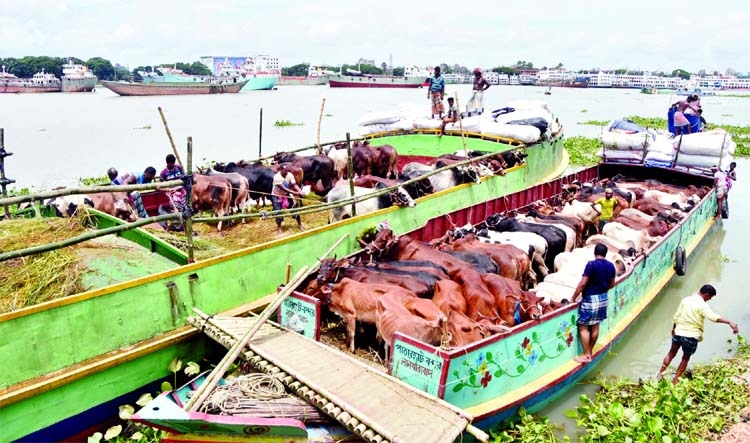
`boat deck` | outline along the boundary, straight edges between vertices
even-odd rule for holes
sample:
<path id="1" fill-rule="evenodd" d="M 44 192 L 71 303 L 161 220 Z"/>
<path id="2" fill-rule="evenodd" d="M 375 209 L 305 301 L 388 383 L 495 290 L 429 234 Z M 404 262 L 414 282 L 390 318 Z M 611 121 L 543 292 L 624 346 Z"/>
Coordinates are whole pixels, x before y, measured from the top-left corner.
<path id="1" fill-rule="evenodd" d="M 428 441 L 436 443 L 450 443 L 456 440 L 470 424 L 471 418 L 467 413 L 439 399 L 430 396 L 398 380 L 388 377 L 345 354 L 293 332 L 281 328 L 267 322 L 257 333 L 243 353 L 243 357 L 260 371 L 277 376 L 288 389 L 310 402 L 366 441 L 416 443 Z M 191 317 L 189 322 L 225 347 L 230 348 L 256 323 L 256 318 L 212 317 L 207 320 Z"/>

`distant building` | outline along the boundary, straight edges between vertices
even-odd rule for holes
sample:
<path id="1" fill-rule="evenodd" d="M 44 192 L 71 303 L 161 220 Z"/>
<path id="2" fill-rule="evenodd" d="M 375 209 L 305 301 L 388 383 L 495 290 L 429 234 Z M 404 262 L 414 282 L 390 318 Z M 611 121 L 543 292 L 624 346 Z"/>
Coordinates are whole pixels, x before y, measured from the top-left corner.
<path id="1" fill-rule="evenodd" d="M 357 62 L 357 64 L 370 65 L 375 66 L 375 60 L 373 59 L 369 59 L 359 58 Z"/>
<path id="2" fill-rule="evenodd" d="M 279 58 L 268 55 L 257 55 L 255 56 L 204 56 L 199 58 L 200 62 L 208 67 L 214 75 L 219 75 L 238 72 L 243 73 L 272 74 L 281 74 Z"/>

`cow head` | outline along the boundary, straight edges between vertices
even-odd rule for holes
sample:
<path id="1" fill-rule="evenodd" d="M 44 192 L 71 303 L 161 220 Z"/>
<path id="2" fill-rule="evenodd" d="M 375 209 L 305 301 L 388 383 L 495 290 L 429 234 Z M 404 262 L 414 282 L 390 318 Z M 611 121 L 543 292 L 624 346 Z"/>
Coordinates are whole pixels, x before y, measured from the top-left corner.
<path id="1" fill-rule="evenodd" d="M 114 215 L 119 218 L 128 222 L 135 222 L 137 218 L 137 214 L 130 201 L 126 196 L 125 198 L 116 199 L 114 202 Z"/>
<path id="2" fill-rule="evenodd" d="M 406 206 L 410 207 L 414 207 L 416 204 L 412 198 L 409 194 L 403 187 L 399 186 L 399 187 L 390 192 L 389 196 L 393 205 L 396 205 L 401 207 Z"/>
<path id="3" fill-rule="evenodd" d="M 399 241 L 399 237 L 395 235 L 390 228 L 382 228 L 376 235 L 373 241 L 366 245 L 364 250 L 372 256 L 376 256 L 383 259 Z"/>
<path id="4" fill-rule="evenodd" d="M 318 272 L 317 279 L 318 284 L 323 285 L 327 283 L 335 283 L 339 281 L 341 276 L 341 271 L 349 267 L 351 264 L 348 258 L 344 258 L 338 261 L 334 255 L 334 258 L 328 258 L 320 260 L 320 268 Z"/>

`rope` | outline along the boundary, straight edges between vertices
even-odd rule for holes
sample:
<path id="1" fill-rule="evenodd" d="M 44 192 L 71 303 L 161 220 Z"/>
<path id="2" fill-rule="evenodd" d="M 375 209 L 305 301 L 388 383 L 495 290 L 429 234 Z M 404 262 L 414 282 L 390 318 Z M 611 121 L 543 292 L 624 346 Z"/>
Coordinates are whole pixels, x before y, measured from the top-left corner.
<path id="1" fill-rule="evenodd" d="M 218 410 L 223 414 L 228 414 L 237 410 L 241 400 L 245 399 L 261 401 L 269 401 L 287 397 L 285 388 L 281 381 L 269 375 L 261 373 L 253 373 L 242 375 L 228 381 L 227 384 L 219 386 L 215 389 L 201 408 L 201 412 L 205 412 Z"/>

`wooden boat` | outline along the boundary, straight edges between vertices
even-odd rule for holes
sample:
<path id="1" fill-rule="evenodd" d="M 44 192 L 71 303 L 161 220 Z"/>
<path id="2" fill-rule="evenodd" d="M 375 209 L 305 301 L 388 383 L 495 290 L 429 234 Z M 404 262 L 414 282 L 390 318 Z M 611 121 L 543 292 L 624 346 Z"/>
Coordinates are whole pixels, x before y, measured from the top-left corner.
<path id="1" fill-rule="evenodd" d="M 399 422 L 382 397 L 397 389 L 396 385 L 381 386 L 388 380 L 403 382 L 433 398 L 435 410 L 448 404 L 461 409 L 480 429 L 489 429 L 516 414 L 520 407 L 533 413 L 560 396 L 590 373 L 646 310 L 675 273 L 680 261 L 694 252 L 713 224 L 717 202 L 713 191 L 694 207 L 685 218 L 634 262 L 611 289 L 607 320 L 602 323 L 599 343 L 595 346 L 592 363 L 582 365 L 572 359 L 581 353 L 575 328 L 577 305 L 568 305 L 467 346 L 448 350 L 422 343 L 397 332 L 391 344 L 392 355 L 388 365 L 388 375 L 380 375 L 382 381 L 357 385 L 362 376 L 346 371 L 347 361 L 357 358 L 321 344 L 311 345 L 319 334 L 321 310 L 320 301 L 299 293 L 279 310 L 280 323 L 285 310 L 303 318 L 302 323 L 315 326 L 304 331 L 306 338 L 294 331 L 269 328 L 257 342 L 251 342 L 241 356 L 257 370 L 278 377 L 290 392 L 300 393 L 365 441 L 393 432 L 406 442 L 421 441 L 418 436 L 408 434 L 407 424 Z M 690 174 L 673 169 L 651 168 L 640 165 L 604 163 L 597 166 L 511 194 L 438 215 L 409 233 L 415 240 L 425 241 L 442 236 L 446 229 L 482 219 L 496 213 L 521 208 L 537 200 L 559 195 L 566 183 L 609 177 L 620 174 L 642 180 L 655 178 L 668 184 L 711 186 L 712 177 Z M 192 318 L 190 322 L 226 348 L 232 347 L 255 323 L 256 319 L 213 316 L 209 318 Z M 199 422 L 187 419 L 180 422 L 182 430 L 171 429 L 166 441 L 203 441 Z M 153 419 L 145 418 L 158 404 L 144 406 L 140 422 L 154 424 Z M 215 441 L 250 441 L 229 433 Z M 407 409 L 411 406 L 403 402 L 397 413 L 414 421 Z M 324 367 L 337 368 L 334 380 L 326 380 Z M 420 418 L 420 432 L 433 429 Z M 444 442 L 449 440 L 431 437 L 430 441 Z M 334 355 L 339 359 L 333 366 L 330 360 Z M 176 416 L 185 416 L 180 408 Z M 395 396 L 405 398 L 403 391 Z"/>
<path id="2" fill-rule="evenodd" d="M 343 74 L 328 74 L 328 82 L 330 87 L 345 87 L 368 88 L 415 88 L 422 87 L 425 81 L 425 77 L 399 77 L 374 75 L 354 74 L 349 75 Z"/>
<path id="3" fill-rule="evenodd" d="M 166 82 L 138 83 L 119 81 L 101 81 L 102 86 L 122 96 L 140 96 L 173 95 L 209 94 L 238 93 L 248 81 L 238 81 L 234 79 L 229 81 L 187 82 Z"/>
<path id="4" fill-rule="evenodd" d="M 480 184 L 463 185 L 418 199 L 416 208 L 390 208 L 306 231 L 206 260 L 0 315 L 0 336 L 5 338 L 4 355 L 15 363 L 0 370 L 0 412 L 3 418 L 3 433 L 9 440 L 46 441 L 90 435 L 89 429 L 117 415 L 118 405 L 133 403 L 139 394 L 158 390 L 159 381 L 171 374 L 167 368 L 171 360 L 196 361 L 206 353 L 209 341 L 186 323 L 194 306 L 209 314 L 245 312 L 265 305 L 285 277 L 287 265 L 295 269 L 324 254 L 329 244 L 349 233 L 338 252 L 340 256 L 360 249 L 355 235 L 386 217 L 397 232 L 408 232 L 418 228 L 437 215 L 453 212 L 504 196 L 538 185 L 560 175 L 568 165 L 561 134 L 555 134 L 552 139 L 529 146 L 503 138 L 468 133 L 465 142 L 469 150 L 498 151 L 524 149 L 527 156 L 525 165 L 507 170 L 505 176 L 485 177 Z M 404 157 L 437 156 L 462 150 L 464 146 L 460 134 L 439 136 L 434 129 L 405 134 L 387 133 L 368 136 L 373 144 L 391 144 Z M 35 412 L 50 404 L 56 404 L 42 415 Z"/>

